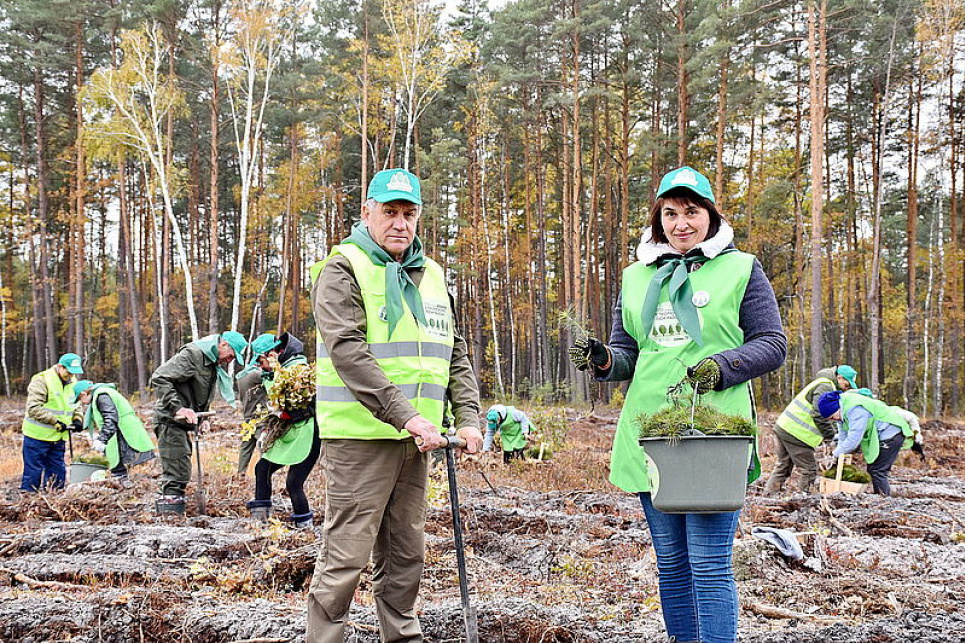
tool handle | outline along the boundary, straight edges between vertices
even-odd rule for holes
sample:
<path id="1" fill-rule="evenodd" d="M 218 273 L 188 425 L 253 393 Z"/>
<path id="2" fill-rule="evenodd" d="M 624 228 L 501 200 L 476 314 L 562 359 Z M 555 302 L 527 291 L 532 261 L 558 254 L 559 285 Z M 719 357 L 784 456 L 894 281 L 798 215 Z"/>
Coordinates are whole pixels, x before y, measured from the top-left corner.
<path id="1" fill-rule="evenodd" d="M 465 449 L 467 445 L 466 440 L 458 436 L 446 434 L 445 436 L 449 442 L 445 448 L 460 448 Z"/>
<path id="2" fill-rule="evenodd" d="M 211 417 L 216 415 L 218 411 L 198 411 L 200 412 L 195 412 L 196 417 Z"/>

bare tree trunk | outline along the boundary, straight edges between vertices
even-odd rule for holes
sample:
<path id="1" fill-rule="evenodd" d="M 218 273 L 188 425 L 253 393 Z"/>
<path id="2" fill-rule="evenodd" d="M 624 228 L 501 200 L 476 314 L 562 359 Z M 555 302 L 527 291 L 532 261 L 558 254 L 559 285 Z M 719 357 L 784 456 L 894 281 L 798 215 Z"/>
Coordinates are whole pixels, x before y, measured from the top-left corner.
<path id="1" fill-rule="evenodd" d="M 819 39 L 825 30 L 826 0 L 822 0 L 819 17 L 813 0 L 808 2 L 808 42 L 810 62 L 810 112 L 811 132 L 810 136 L 811 160 L 811 258 L 812 266 L 810 359 L 813 371 L 820 369 L 823 362 L 823 342 L 822 248 L 823 180 L 824 116 L 825 50 L 819 45 Z"/>
<path id="2" fill-rule="evenodd" d="M 678 102 L 677 127 L 678 131 L 677 146 L 677 167 L 687 164 L 686 154 L 688 145 L 687 128 L 689 121 L 689 95 L 688 91 L 689 79 L 689 73 L 686 68 L 686 63 L 689 58 L 686 36 L 686 26 L 685 22 L 687 6 L 687 0 L 678 0 L 676 13 Z"/>
<path id="3" fill-rule="evenodd" d="M 57 341 L 53 305 L 54 300 L 49 265 L 48 241 L 49 237 L 49 206 L 47 190 L 47 180 L 46 151 L 47 142 L 44 124 L 45 116 L 44 112 L 45 102 L 43 71 L 38 66 L 34 71 L 34 92 L 35 98 L 34 111 L 36 139 L 35 143 L 37 166 L 38 217 L 40 222 L 39 253 L 39 268 L 42 291 L 42 308 L 44 317 L 46 358 L 48 364 L 54 364 L 58 357 Z"/>
<path id="4" fill-rule="evenodd" d="M 146 359 L 144 353 L 144 345 L 141 331 L 140 302 L 136 287 L 136 275 L 133 255 L 134 251 L 131 223 L 132 214 L 128 196 L 127 173 L 127 161 L 124 157 L 119 160 L 119 196 L 120 204 L 121 244 L 125 246 L 121 251 L 124 261 L 123 269 L 131 324 L 131 330 L 138 390 L 143 392 L 147 387 Z"/>
<path id="5" fill-rule="evenodd" d="M 219 185 L 220 175 L 219 122 L 221 97 L 219 80 L 220 70 L 220 54 L 215 53 L 212 58 L 212 88 L 210 104 L 210 165 L 209 222 L 209 260 L 208 289 L 208 334 L 216 333 L 221 329 L 218 317 L 219 247 Z M 220 13 L 221 5 L 220 0 L 215 0 L 212 8 L 216 47 L 220 46 Z"/>
<path id="6" fill-rule="evenodd" d="M 84 295 L 85 243 L 85 226 L 86 168 L 85 151 L 82 138 L 83 120 L 83 101 L 76 99 L 76 126 L 77 134 L 76 147 L 75 220 L 73 225 L 75 241 L 71 248 L 74 259 L 72 272 L 73 280 L 73 351 L 79 355 L 84 355 L 84 314 L 85 310 Z M 76 87 L 79 94 L 84 82 L 83 51 L 84 41 L 83 22 L 79 20 L 76 24 Z"/>
<path id="7" fill-rule="evenodd" d="M 923 72 L 917 74 L 917 88 L 912 80 L 909 84 L 909 94 L 908 121 L 909 133 L 907 199 L 908 202 L 907 221 L 907 246 L 906 250 L 907 262 L 907 324 L 906 347 L 906 364 L 903 388 L 903 406 L 911 409 L 911 399 L 914 391 L 915 373 L 915 365 L 917 353 L 916 329 L 917 319 L 917 256 L 918 212 L 919 208 L 917 183 L 918 179 L 918 162 L 922 81 Z M 921 45 L 919 45 L 919 60 L 921 56 Z"/>

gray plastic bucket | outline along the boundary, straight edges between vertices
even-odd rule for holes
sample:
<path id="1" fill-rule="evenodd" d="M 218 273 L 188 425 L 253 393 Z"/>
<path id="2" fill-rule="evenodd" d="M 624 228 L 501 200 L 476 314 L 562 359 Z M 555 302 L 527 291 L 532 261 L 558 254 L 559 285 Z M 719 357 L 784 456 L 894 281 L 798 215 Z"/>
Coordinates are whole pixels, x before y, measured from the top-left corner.
<path id="1" fill-rule="evenodd" d="M 750 436 L 686 436 L 677 438 L 641 438 L 639 442 L 647 458 L 652 502 L 655 508 L 666 513 L 713 513 L 734 511 L 742 507 L 746 495 L 747 475 L 751 459 L 754 438 Z"/>
<path id="2" fill-rule="evenodd" d="M 73 484 L 88 481 L 95 472 L 102 471 L 106 471 L 107 467 L 97 464 L 78 462 L 72 462 L 69 467 L 69 476 L 68 483 Z"/>

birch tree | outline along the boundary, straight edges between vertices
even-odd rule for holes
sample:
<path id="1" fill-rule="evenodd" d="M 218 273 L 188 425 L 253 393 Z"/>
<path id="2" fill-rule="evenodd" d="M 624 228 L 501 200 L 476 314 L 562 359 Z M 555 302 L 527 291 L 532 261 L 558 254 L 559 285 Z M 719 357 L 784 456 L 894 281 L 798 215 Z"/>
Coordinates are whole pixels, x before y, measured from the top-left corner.
<path id="1" fill-rule="evenodd" d="M 389 42 L 385 43 L 386 48 L 394 52 L 398 66 L 399 83 L 406 120 L 406 131 L 404 143 L 403 167 L 408 170 L 415 127 L 420 116 L 445 85 L 446 76 L 450 70 L 468 61 L 473 46 L 454 30 L 445 30 L 440 24 L 441 6 L 433 4 L 430 0 L 384 0 L 383 15 L 389 30 Z"/>
<path id="2" fill-rule="evenodd" d="M 82 93 L 82 99 L 89 103 L 90 118 L 85 123 L 85 136 L 101 141 L 112 141 L 128 146 L 144 159 L 153 174 L 154 186 L 160 194 L 165 218 L 173 231 L 180 267 L 184 276 L 186 303 L 192 336 L 195 340 L 200 337 L 195 309 L 192 274 L 180 225 L 174 214 L 173 201 L 180 178 L 178 169 L 167 161 L 167 118 L 170 113 L 176 113 L 183 107 L 183 94 L 167 73 L 168 48 L 160 27 L 154 22 L 141 29 L 123 32 L 121 41 L 122 61 L 118 68 L 103 68 L 96 71 Z M 167 358 L 167 325 L 161 323 L 161 361 Z M 160 297 L 161 306 L 166 305 Z"/>
<path id="3" fill-rule="evenodd" d="M 258 156 L 263 134 L 265 111 L 269 101 L 271 78 L 279 63 L 283 51 L 292 34 L 290 17 L 300 12 L 300 5 L 282 0 L 241 0 L 232 10 L 235 32 L 231 41 L 234 59 L 225 63 L 223 69 L 228 77 L 227 89 L 240 174 L 240 222 L 235 263 L 230 330 L 237 330 L 240 314 L 240 301 L 252 188 L 256 178 Z"/>

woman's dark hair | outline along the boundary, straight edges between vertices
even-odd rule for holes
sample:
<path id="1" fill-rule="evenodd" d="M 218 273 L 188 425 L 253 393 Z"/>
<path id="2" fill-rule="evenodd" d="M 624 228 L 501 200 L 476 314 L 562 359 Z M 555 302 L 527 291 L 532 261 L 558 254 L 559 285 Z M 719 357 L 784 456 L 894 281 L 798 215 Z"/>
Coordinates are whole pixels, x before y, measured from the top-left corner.
<path id="1" fill-rule="evenodd" d="M 656 200 L 650 214 L 649 224 L 651 228 L 651 242 L 656 243 L 670 243 L 662 226 L 661 214 L 663 206 L 667 200 L 679 200 L 708 210 L 710 221 L 706 239 L 710 239 L 716 235 L 720 229 L 723 218 L 712 201 L 698 195 L 689 189 L 681 187 L 669 190 Z"/>

